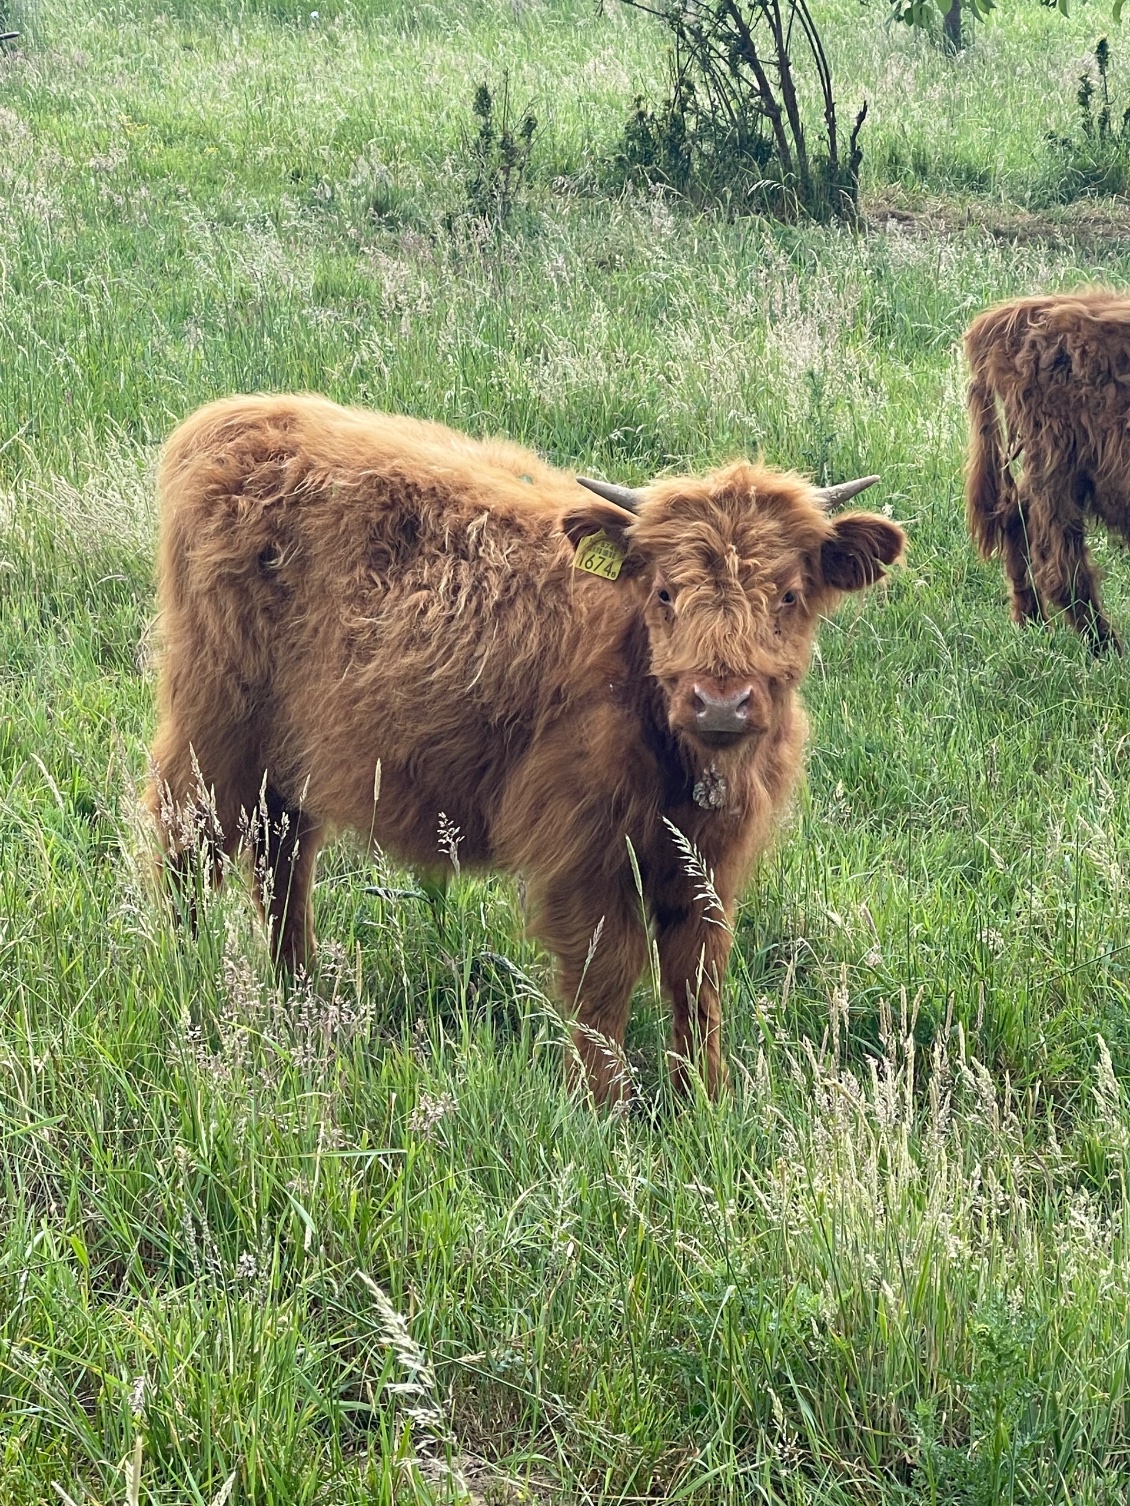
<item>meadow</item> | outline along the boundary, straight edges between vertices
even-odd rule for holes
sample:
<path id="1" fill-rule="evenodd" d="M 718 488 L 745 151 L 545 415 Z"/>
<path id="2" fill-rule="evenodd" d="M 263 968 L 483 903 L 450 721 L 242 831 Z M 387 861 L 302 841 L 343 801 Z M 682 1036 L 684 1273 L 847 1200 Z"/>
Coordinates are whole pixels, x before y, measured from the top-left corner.
<path id="1" fill-rule="evenodd" d="M 1049 136 L 1073 133 L 1075 87 L 1108 13 L 1009 3 L 956 59 L 857 0 L 819 7 L 846 112 L 868 97 L 860 232 L 697 213 L 616 177 L 612 159 L 634 94 L 659 91 L 666 66 L 654 23 L 608 0 L 324 0 L 7 2 L 0 65 L 0 1503 L 595 1503 L 665 1501 L 874 1506 L 1122 1503 L 1130 1485 L 1130 902 L 1130 673 L 1060 629 L 1022 633 L 1009 624 L 1000 569 L 976 561 L 962 524 L 963 374 L 956 342 L 974 312 L 997 297 L 1130 276 L 1130 216 L 1123 200 L 1078 199 Z M 195 939 L 176 927 L 150 883 L 152 840 L 137 806 L 153 719 L 153 476 L 157 445 L 178 420 L 213 395 L 305 388 L 521 439 L 557 462 L 630 483 L 748 452 L 829 480 L 879 470 L 875 499 L 908 527 L 910 553 L 888 585 L 824 625 L 806 695 L 813 731 L 804 794 L 742 906 L 725 1002 L 732 1094 L 674 1101 L 664 1077 L 665 1010 L 642 983 L 628 1040 L 638 1098 L 627 1114 L 603 1115 L 567 1095 L 547 958 L 526 940 L 515 886 L 461 875 L 442 898 L 348 843 L 326 853 L 316 900 L 323 955 L 317 976 L 284 1000 L 238 885 L 208 903 Z M 476 219 L 466 190 L 474 89 L 503 79 L 539 121 L 515 210 L 501 231 Z M 1112 617 L 1130 628 L 1130 560 L 1100 543 Z M 1114 30 L 1111 84 L 1120 108 L 1130 89 L 1130 43 Z"/>

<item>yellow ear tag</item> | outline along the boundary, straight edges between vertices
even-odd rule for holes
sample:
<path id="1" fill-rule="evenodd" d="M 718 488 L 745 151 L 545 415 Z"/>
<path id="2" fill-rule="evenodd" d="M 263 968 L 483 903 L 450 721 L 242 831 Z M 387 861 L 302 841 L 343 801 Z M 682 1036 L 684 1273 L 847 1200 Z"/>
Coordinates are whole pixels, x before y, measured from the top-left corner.
<path id="1" fill-rule="evenodd" d="M 617 580 L 626 556 L 622 548 L 602 530 L 596 533 L 583 538 L 577 547 L 573 563 L 574 567 L 609 580 Z"/>

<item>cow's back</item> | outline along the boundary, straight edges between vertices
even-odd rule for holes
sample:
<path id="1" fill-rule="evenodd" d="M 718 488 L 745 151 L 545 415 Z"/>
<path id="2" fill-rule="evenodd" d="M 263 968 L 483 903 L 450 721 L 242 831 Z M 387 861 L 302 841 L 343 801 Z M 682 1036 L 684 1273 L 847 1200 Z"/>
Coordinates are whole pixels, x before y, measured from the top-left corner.
<path id="1" fill-rule="evenodd" d="M 1122 511 L 1127 454 L 1126 432 L 1130 411 L 1130 299 L 1110 290 L 1099 289 L 1014 300 L 986 311 L 970 327 L 965 341 L 972 372 L 1001 403 L 1006 420 L 1008 453 L 1025 453 L 1031 471 L 1047 473 L 1075 465 L 1105 492 L 1117 497 L 1116 511 Z"/>
<path id="2" fill-rule="evenodd" d="M 463 825 L 467 857 L 490 858 L 488 811 L 535 728 L 584 688 L 576 595 L 616 597 L 604 583 L 577 578 L 556 518 L 577 495 L 573 481 L 516 444 L 471 439 L 426 421 L 345 409 L 320 398 L 256 396 L 216 402 L 190 418 L 168 441 L 161 468 L 162 528 L 158 582 L 166 656 L 161 696 L 189 695 L 195 720 L 206 718 L 208 697 L 259 739 L 258 757 L 281 792 L 334 827 L 372 828 L 375 765 L 382 763 L 379 829 L 402 854 L 435 857 L 435 831 L 415 832 L 413 812 L 441 809 Z"/>

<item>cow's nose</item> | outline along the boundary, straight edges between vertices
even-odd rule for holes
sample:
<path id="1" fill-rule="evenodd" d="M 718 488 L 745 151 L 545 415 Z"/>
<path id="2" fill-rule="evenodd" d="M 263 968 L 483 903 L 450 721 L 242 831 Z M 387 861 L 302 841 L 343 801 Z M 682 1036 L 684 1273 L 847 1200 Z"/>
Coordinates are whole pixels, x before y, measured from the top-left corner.
<path id="1" fill-rule="evenodd" d="M 746 686 L 725 695 L 716 695 L 696 683 L 693 690 L 692 707 L 695 715 L 697 731 L 708 733 L 738 733 L 747 731 L 752 699 L 752 686 Z"/>

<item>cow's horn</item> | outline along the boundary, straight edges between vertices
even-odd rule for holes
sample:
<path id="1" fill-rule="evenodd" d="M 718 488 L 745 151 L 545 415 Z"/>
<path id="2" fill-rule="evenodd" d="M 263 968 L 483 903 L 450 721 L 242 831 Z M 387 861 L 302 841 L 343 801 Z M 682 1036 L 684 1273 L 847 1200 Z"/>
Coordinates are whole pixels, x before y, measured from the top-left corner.
<path id="1" fill-rule="evenodd" d="M 872 475 L 824 488 L 817 488 L 816 493 L 822 505 L 828 510 L 839 507 L 881 479 L 878 475 Z"/>
<path id="2" fill-rule="evenodd" d="M 576 479 L 578 483 L 600 496 L 632 513 L 637 513 L 644 496 L 642 492 L 635 489 L 593 479 L 578 475 Z"/>

